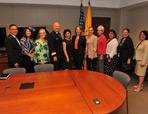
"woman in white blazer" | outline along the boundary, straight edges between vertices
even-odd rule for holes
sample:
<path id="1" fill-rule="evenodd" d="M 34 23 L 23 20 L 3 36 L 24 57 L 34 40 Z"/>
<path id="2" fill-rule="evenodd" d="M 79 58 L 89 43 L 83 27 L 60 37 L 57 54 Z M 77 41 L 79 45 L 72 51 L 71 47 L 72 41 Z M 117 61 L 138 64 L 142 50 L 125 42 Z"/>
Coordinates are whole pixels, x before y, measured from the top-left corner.
<path id="1" fill-rule="evenodd" d="M 117 67 L 117 45 L 118 47 L 117 35 L 115 30 L 110 30 L 108 35 L 109 37 L 108 41 L 107 39 L 107 44 L 106 53 L 104 65 L 104 73 L 110 76 L 114 75 L 113 74 L 113 73 Z"/>
<path id="2" fill-rule="evenodd" d="M 137 44 L 136 49 L 136 62 L 135 73 L 138 77 L 139 75 L 139 81 L 138 85 L 134 86 L 136 89 L 134 91 L 138 92 L 142 90 L 143 88 L 142 89 L 145 73 L 146 75 L 146 71 L 148 64 L 148 39 L 147 41 L 148 37 L 148 32 L 146 30 L 142 30 L 144 31 L 141 31 L 139 36 L 140 38 L 140 42 Z"/>

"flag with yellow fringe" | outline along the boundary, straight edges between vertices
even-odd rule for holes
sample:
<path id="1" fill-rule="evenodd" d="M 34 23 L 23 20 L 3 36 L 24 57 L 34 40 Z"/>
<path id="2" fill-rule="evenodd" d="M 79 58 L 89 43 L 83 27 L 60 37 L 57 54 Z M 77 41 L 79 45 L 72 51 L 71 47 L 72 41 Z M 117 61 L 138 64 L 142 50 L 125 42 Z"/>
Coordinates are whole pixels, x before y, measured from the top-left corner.
<path id="1" fill-rule="evenodd" d="M 88 4 L 88 8 L 87 13 L 85 25 L 85 30 L 84 35 L 87 36 L 88 34 L 88 28 L 92 26 L 91 17 L 91 11 L 90 0 L 89 0 Z M 84 59 L 83 62 L 84 66 L 84 70 L 87 70 L 87 66 L 86 59 Z"/>

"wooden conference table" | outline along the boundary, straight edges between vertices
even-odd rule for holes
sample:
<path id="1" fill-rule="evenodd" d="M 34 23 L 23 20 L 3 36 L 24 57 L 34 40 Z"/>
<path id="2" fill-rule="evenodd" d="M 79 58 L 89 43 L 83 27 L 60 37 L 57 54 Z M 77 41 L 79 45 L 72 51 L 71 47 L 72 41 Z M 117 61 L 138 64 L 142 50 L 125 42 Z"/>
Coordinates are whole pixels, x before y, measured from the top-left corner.
<path id="1" fill-rule="evenodd" d="M 6 80 L 0 80 L 0 113 L 3 114 L 93 114 L 106 114 L 111 112 L 115 110 L 121 106 L 124 102 L 126 97 L 126 92 L 122 84 L 113 78 L 104 74 L 96 72 L 91 71 L 75 70 L 67 70 L 63 71 L 59 71 L 45 72 L 38 73 L 20 74 L 12 75 Z M 28 89 L 19 90 L 21 83 L 26 83 L 29 82 L 34 82 L 34 88 Z M 95 104 L 92 99 L 98 99 L 101 104 Z M 12 87 L 5 90 L 7 85 L 12 85 Z"/>

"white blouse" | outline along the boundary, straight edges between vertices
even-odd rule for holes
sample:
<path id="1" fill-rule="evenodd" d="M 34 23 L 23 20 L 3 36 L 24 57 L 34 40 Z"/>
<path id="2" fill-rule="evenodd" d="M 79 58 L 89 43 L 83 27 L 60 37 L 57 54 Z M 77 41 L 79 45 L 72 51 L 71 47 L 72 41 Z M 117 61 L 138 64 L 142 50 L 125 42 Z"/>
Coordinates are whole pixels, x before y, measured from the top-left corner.
<path id="1" fill-rule="evenodd" d="M 113 39 L 107 44 L 106 53 L 107 54 L 112 58 L 113 56 L 117 54 L 117 50 L 118 42 L 116 38 Z"/>

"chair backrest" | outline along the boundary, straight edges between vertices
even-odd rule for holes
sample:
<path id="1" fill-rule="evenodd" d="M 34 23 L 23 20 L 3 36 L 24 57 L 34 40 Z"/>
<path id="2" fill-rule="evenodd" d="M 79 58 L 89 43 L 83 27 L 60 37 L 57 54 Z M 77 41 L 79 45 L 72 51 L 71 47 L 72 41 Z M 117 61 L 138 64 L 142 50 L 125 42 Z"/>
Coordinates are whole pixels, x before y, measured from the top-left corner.
<path id="1" fill-rule="evenodd" d="M 35 65 L 34 68 L 35 72 L 44 72 L 53 71 L 54 67 L 54 65 L 52 64 L 41 64 L 39 65 Z"/>
<path id="2" fill-rule="evenodd" d="M 26 73 L 26 69 L 24 68 L 9 68 L 4 70 L 3 69 L 3 74 L 22 74 Z"/>
<path id="3" fill-rule="evenodd" d="M 122 84 L 125 88 L 126 90 L 127 88 L 127 87 L 131 79 L 132 78 L 128 77 L 130 76 L 125 73 L 120 71 L 114 71 L 113 75 L 113 79 L 114 78 L 121 82 Z"/>

